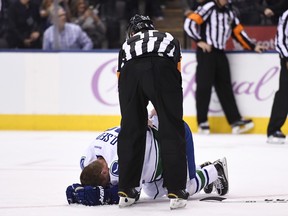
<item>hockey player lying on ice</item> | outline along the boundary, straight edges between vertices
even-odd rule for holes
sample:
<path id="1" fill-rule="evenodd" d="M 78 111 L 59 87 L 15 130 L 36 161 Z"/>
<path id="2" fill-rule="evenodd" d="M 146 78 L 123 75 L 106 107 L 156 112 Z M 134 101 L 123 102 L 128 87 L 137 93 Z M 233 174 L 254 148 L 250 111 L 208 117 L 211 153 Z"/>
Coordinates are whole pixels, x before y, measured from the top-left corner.
<path id="1" fill-rule="evenodd" d="M 115 127 L 105 131 L 96 138 L 87 149 L 85 155 L 81 157 L 80 164 L 82 171 L 80 177 L 81 184 L 74 184 L 67 187 L 66 192 L 67 200 L 69 204 L 76 203 L 91 206 L 110 204 L 119 204 L 118 187 L 118 172 L 117 139 L 120 128 Z M 185 127 L 185 134 L 187 146 L 187 158 L 188 172 L 186 190 L 189 192 L 190 196 L 198 192 L 203 188 L 205 193 L 211 193 L 214 186 L 218 195 L 224 195 L 228 193 L 228 180 L 226 158 L 218 160 L 213 163 L 207 162 L 199 166 L 195 167 L 193 137 L 189 127 L 184 121 Z M 142 191 L 149 197 L 153 199 L 167 195 L 167 190 L 163 186 L 163 182 L 161 166 L 161 158 L 159 158 L 159 151 L 157 137 L 158 120 L 156 115 L 151 118 L 147 128 L 145 156 L 142 173 L 141 181 L 139 185 L 138 191 Z"/>

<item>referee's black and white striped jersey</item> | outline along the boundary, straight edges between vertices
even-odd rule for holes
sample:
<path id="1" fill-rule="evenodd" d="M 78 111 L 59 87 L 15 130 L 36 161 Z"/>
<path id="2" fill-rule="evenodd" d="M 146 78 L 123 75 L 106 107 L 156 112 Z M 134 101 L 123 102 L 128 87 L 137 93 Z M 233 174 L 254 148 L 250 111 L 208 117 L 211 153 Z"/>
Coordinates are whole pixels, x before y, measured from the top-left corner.
<path id="1" fill-rule="evenodd" d="M 146 31 L 137 33 L 130 38 L 125 41 L 119 53 L 119 61 L 118 66 L 119 64 L 118 72 L 122 68 L 125 63 L 131 59 L 149 53 L 153 53 L 165 56 L 173 59 L 176 65 L 181 59 L 181 54 L 179 41 L 175 38 L 169 33 L 165 32 L 160 32 L 156 30 L 148 30 Z"/>
<path id="2" fill-rule="evenodd" d="M 284 58 L 288 58 L 288 10 L 286 10 L 279 19 L 277 30 L 277 33 L 275 39 L 275 46 L 277 51 L 283 59 Z"/>
<path id="3" fill-rule="evenodd" d="M 210 45 L 216 48 L 221 50 L 225 49 L 227 41 L 231 36 L 237 40 L 245 49 L 252 50 L 256 47 L 255 46 L 244 30 L 239 20 L 236 16 L 232 8 L 227 5 L 220 9 L 214 1 L 210 1 L 203 5 L 198 7 L 197 10 L 186 18 L 184 24 L 184 29 L 188 36 L 197 42 L 204 41 Z"/>

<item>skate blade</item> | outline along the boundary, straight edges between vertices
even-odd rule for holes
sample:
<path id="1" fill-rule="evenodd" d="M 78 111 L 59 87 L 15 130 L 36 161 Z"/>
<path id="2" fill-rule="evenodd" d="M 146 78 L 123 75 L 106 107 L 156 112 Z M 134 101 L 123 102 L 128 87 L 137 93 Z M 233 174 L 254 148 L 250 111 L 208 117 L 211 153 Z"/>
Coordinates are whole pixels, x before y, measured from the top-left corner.
<path id="1" fill-rule="evenodd" d="M 210 134 L 210 130 L 208 129 L 203 129 L 199 128 L 198 130 L 198 134 L 209 135 Z"/>
<path id="2" fill-rule="evenodd" d="M 177 199 L 170 199 L 170 208 L 171 210 L 180 208 L 184 208 L 186 206 L 187 202 L 188 201 L 184 199 L 180 199 L 176 198 Z"/>
<path id="3" fill-rule="evenodd" d="M 124 208 L 132 205 L 137 201 L 133 198 L 123 197 L 120 197 L 119 202 L 119 208 Z"/>
<path id="4" fill-rule="evenodd" d="M 285 144 L 285 138 L 270 137 L 267 139 L 267 143 L 272 144 Z"/>
<path id="5" fill-rule="evenodd" d="M 228 172 L 227 161 L 226 157 L 224 157 L 220 160 L 222 163 L 223 167 L 226 179 L 228 180 Z"/>

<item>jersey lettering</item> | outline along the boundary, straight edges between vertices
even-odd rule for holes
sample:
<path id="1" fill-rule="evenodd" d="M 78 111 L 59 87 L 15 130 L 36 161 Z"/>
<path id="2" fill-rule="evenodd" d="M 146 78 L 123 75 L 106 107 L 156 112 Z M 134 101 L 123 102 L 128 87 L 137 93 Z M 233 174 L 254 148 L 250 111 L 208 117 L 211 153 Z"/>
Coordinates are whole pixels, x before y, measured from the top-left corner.
<path id="1" fill-rule="evenodd" d="M 118 137 L 115 137 L 110 143 L 111 145 L 115 145 L 117 142 L 118 141 Z"/>
<path id="2" fill-rule="evenodd" d="M 106 142 L 110 141 L 110 144 L 113 145 L 116 143 L 117 143 L 117 136 L 116 136 L 113 134 L 107 132 L 100 134 L 96 139 L 96 140 L 100 140 L 104 142 Z"/>

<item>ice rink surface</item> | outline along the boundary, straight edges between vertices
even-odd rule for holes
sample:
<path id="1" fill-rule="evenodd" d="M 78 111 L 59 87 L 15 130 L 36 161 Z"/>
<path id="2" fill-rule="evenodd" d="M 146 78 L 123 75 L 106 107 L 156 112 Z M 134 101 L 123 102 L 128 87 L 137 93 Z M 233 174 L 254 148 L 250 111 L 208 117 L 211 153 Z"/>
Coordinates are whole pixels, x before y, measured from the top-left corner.
<path id="1" fill-rule="evenodd" d="M 170 215 L 193 216 L 282 216 L 288 216 L 288 203 L 220 203 L 200 202 L 199 199 L 209 196 L 202 192 L 189 198 L 186 208 L 170 211 L 168 198 L 150 200 L 143 193 L 139 202 L 130 208 L 119 209 L 118 205 L 89 207 L 78 205 L 67 205 L 65 193 L 66 187 L 73 183 L 78 183 L 80 172 L 79 162 L 81 154 L 93 139 L 97 136 L 98 132 L 47 132 L 17 131 L 0 131 L 0 216 L 80 216 L 143 216 L 166 216 Z M 208 160 L 213 161 L 224 156 L 227 158 L 230 184 L 230 192 L 226 197 L 232 200 L 263 200 L 267 198 L 281 198 L 288 199 L 288 143 L 281 145 L 266 144 L 266 135 L 234 135 L 226 134 L 204 135 L 194 134 L 195 152 L 196 160 L 199 164 Z"/>

